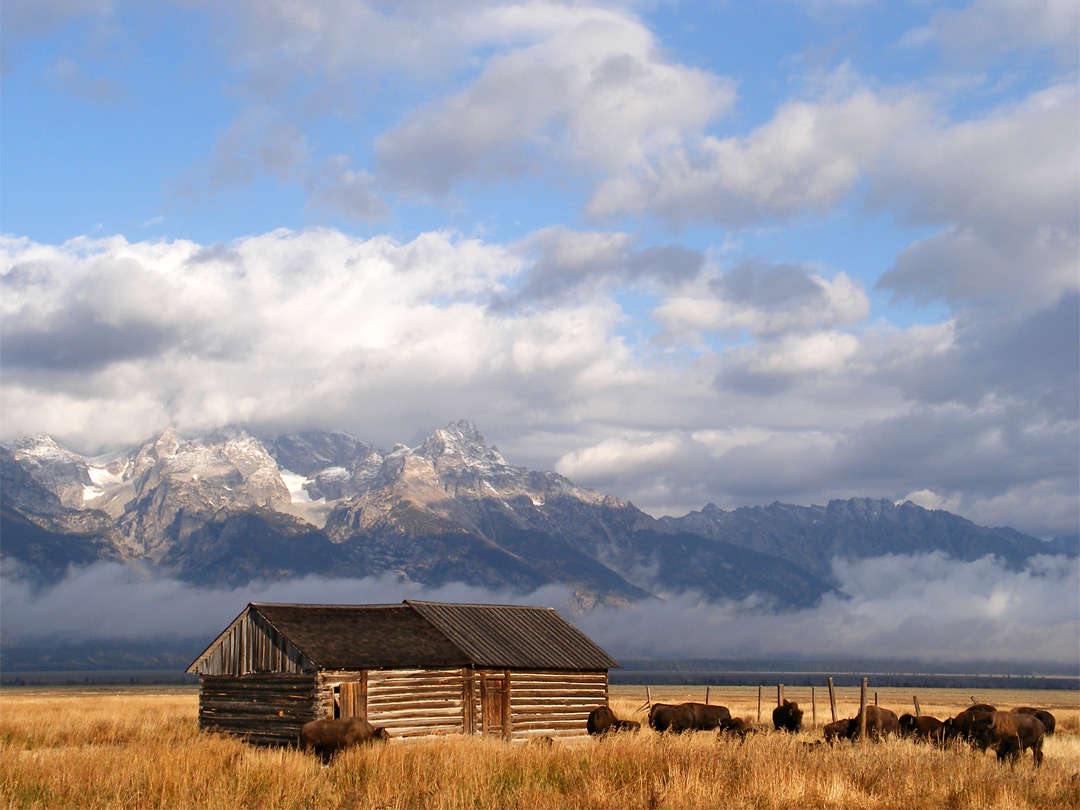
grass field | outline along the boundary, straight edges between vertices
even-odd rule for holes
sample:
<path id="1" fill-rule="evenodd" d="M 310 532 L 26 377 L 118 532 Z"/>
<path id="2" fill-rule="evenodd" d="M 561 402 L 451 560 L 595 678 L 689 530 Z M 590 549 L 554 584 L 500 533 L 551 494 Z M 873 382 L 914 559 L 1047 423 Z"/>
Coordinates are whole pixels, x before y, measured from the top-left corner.
<path id="1" fill-rule="evenodd" d="M 1046 764 L 1036 771 L 1029 753 L 1015 768 L 999 765 L 994 756 L 961 746 L 944 749 L 893 739 L 881 744 L 828 746 L 812 744 L 821 738 L 820 726 L 832 719 L 826 690 L 817 690 L 817 724 L 800 734 L 758 733 L 742 743 L 705 732 L 676 736 L 658 735 L 645 727 L 639 735 L 508 745 L 499 741 L 454 737 L 359 749 L 342 754 L 328 767 L 297 750 L 265 750 L 197 730 L 197 691 L 191 688 L 136 687 L 128 688 L 8 688 L 0 692 L 0 806 L 8 808 L 708 808 L 1080 808 L 1080 695 L 1074 692 L 980 691 L 972 696 L 1003 708 L 1031 704 L 1050 709 L 1059 719 L 1059 733 L 1046 740 Z M 944 718 L 970 703 L 970 695 L 956 690 L 918 690 L 922 712 Z M 758 689 L 711 687 L 709 701 L 729 706 L 733 714 L 756 720 Z M 612 687 L 611 706 L 620 717 L 644 719 L 645 687 Z M 654 702 L 704 701 L 705 687 L 651 687 Z M 879 703 L 900 713 L 912 710 L 912 690 L 879 690 Z M 838 690 L 838 714 L 851 717 L 858 709 L 858 689 Z M 811 727 L 810 688 L 784 689 L 806 710 L 805 723 Z M 776 698 L 775 686 L 762 696 L 763 726 Z"/>

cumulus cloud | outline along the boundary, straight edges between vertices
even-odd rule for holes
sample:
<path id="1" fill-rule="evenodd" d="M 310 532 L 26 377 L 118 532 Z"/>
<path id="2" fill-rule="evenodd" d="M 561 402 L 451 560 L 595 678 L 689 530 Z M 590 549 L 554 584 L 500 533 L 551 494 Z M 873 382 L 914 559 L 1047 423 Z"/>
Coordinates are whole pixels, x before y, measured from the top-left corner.
<path id="1" fill-rule="evenodd" d="M 700 133 L 711 119 L 731 106 L 734 100 L 733 84 L 700 70 L 664 61 L 651 33 L 637 19 L 614 8 L 521 6 L 483 14 L 476 24 L 493 34 L 512 35 L 518 41 L 489 60 L 479 75 L 460 92 L 412 112 L 375 142 L 376 169 L 401 190 L 442 196 L 463 178 L 513 176 L 537 169 L 535 155 L 541 154 L 593 171 L 641 166 L 652 156 L 665 151 L 692 133 Z"/>
<path id="2" fill-rule="evenodd" d="M 531 234 L 514 246 L 517 252 L 532 259 L 513 295 L 507 300 L 497 300 L 493 303 L 499 307 L 534 304 L 544 304 L 587 297 L 603 289 L 640 285 L 648 287 L 669 288 L 696 277 L 705 265 L 705 257 L 698 251 L 676 244 L 637 247 L 630 235 L 618 232 L 575 231 L 563 226 L 552 226 Z"/>
<path id="3" fill-rule="evenodd" d="M 869 301 L 861 286 L 842 272 L 830 280 L 797 265 L 775 264 L 749 259 L 724 272 L 695 280 L 665 299 L 652 313 L 663 330 L 657 339 L 661 342 L 695 342 L 704 333 L 720 333 L 735 340 L 743 333 L 756 337 L 776 337 L 785 333 L 851 325 L 863 320 L 869 312 Z"/>
<path id="4" fill-rule="evenodd" d="M 602 183 L 585 210 L 592 215 L 601 217 L 623 212 L 652 213 L 675 223 L 707 222 L 739 227 L 790 217 L 809 211 L 824 211 L 845 197 L 901 133 L 925 119 L 929 112 L 924 99 L 914 94 L 881 94 L 860 87 L 818 100 L 794 100 L 778 108 L 771 119 L 746 136 L 718 137 L 712 134 L 665 152 L 644 172 L 617 174 Z"/>
<path id="5" fill-rule="evenodd" d="M 332 231 L 289 232 L 280 231 L 211 250 L 188 242 L 130 244 L 123 240 L 79 241 L 48 249 L 23 240 L 6 240 L 3 271 L 4 427 L 10 436 L 29 431 L 47 412 L 58 418 L 48 429 L 84 446 L 136 440 L 131 426 L 174 423 L 196 431 L 222 422 L 356 424 L 390 444 L 424 427 L 483 410 L 515 414 L 575 396 L 575 376 L 586 391 L 609 378 L 623 353 L 611 331 L 618 312 L 603 300 L 515 316 L 492 315 L 486 307 L 493 296 L 505 294 L 504 280 L 521 270 L 520 260 L 503 248 L 440 233 L 425 234 L 403 245 L 383 237 L 363 241 Z M 88 343 L 77 325 L 90 323 L 100 342 Z M 420 392 L 436 385 L 444 392 L 438 403 Z M 397 428 L 383 432 L 388 417 Z"/>
<path id="6" fill-rule="evenodd" d="M 742 602 L 709 603 L 694 593 L 675 594 L 623 608 L 600 608 L 582 613 L 567 590 L 553 585 L 527 594 L 488 591 L 455 583 L 433 590 L 389 576 L 356 580 L 307 578 L 278 583 L 253 583 L 245 588 L 213 590 L 169 580 L 143 580 L 121 565 L 105 563 L 71 571 L 61 584 L 36 592 L 16 577 L 6 575 L 0 593 L 2 635 L 8 641 L 30 638 L 68 641 L 202 637 L 208 642 L 249 602 L 396 603 L 406 598 L 477 603 L 552 605 L 616 657 L 773 658 L 800 656 L 911 658 L 945 662 L 992 660 L 1054 662 L 1075 667 L 1080 624 L 1080 609 L 1074 597 L 1080 584 L 1077 559 L 1035 557 L 1024 571 L 1011 571 L 990 557 L 973 562 L 956 562 L 938 554 L 833 562 L 839 589 L 812 609 L 777 614 L 755 597 Z"/>
<path id="7" fill-rule="evenodd" d="M 902 251 L 895 266 L 881 277 L 878 287 L 921 300 L 943 300 L 955 306 L 982 306 L 1022 314 L 1053 304 L 1060 296 L 1080 291 L 1076 268 L 1080 214 L 1080 158 L 1075 147 L 1080 135 L 1077 117 L 1078 86 L 1070 83 L 1034 93 L 1022 102 L 998 109 L 981 120 L 912 130 L 894 149 L 874 174 L 873 198 L 880 204 L 894 205 L 910 222 L 944 224 L 943 229 Z"/>

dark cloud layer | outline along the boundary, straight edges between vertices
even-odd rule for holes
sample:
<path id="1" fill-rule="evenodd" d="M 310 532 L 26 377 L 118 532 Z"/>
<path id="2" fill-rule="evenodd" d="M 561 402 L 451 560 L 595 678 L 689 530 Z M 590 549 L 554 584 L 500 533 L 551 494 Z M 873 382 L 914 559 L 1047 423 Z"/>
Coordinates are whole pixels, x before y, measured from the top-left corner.
<path id="1" fill-rule="evenodd" d="M 1036 557 L 1024 571 L 1011 571 L 991 558 L 963 563 L 932 554 L 833 563 L 840 590 L 825 597 L 817 607 L 797 612 L 775 612 L 754 597 L 742 602 L 710 603 L 693 593 L 675 594 L 622 609 L 604 608 L 580 614 L 567 590 L 553 585 L 528 594 L 489 591 L 456 583 L 432 590 L 388 576 L 359 580 L 307 578 L 278 583 L 257 583 L 227 591 L 201 588 L 171 580 L 145 580 L 121 565 L 104 563 L 71 572 L 61 584 L 37 592 L 8 570 L 0 594 L 2 631 L 4 640 L 37 639 L 90 640 L 213 637 L 249 602 L 394 603 L 406 598 L 481 603 L 552 605 L 613 654 L 626 657 L 773 658 L 797 657 L 910 658 L 948 662 L 995 660 L 1015 662 L 1042 661 L 1075 664 L 1080 643 L 1080 571 L 1076 558 Z"/>

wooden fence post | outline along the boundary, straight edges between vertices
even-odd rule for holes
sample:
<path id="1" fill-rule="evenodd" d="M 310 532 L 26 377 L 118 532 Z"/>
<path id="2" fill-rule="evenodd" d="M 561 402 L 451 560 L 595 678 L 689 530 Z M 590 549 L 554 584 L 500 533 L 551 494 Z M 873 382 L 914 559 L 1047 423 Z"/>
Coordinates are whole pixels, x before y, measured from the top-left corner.
<path id="1" fill-rule="evenodd" d="M 710 688 L 711 687 L 707 686 L 705 704 L 708 705 L 709 703 L 710 692 Z"/>
<path id="2" fill-rule="evenodd" d="M 646 690 L 648 708 L 649 706 L 650 710 L 652 705 L 651 700 L 651 696 L 650 692 L 649 687 L 650 686 L 646 685 Z"/>
<path id="3" fill-rule="evenodd" d="M 874 705 L 878 707 L 879 703 L 878 693 L 875 689 L 874 696 Z"/>
<path id="4" fill-rule="evenodd" d="M 783 701 L 783 683 L 777 685 L 777 706 L 782 705 Z"/>
<path id="5" fill-rule="evenodd" d="M 811 686 L 812 714 L 812 724 L 815 728 L 817 724 L 816 715 L 816 694 L 815 687 Z"/>
<path id="6" fill-rule="evenodd" d="M 758 692 L 757 711 L 757 723 L 760 724 L 761 720 L 762 699 L 762 695 L 763 687 L 759 684 Z"/>
<path id="7" fill-rule="evenodd" d="M 914 705 L 915 709 L 915 713 L 916 717 L 921 716 L 921 712 L 920 707 L 919 700 L 917 696 L 913 696 Z"/>
<path id="8" fill-rule="evenodd" d="M 860 700 L 859 723 L 859 738 L 862 745 L 866 740 L 866 718 L 867 698 L 867 687 L 868 681 L 867 677 L 862 677 L 861 681 Z"/>
<path id="9" fill-rule="evenodd" d="M 828 686 L 830 701 L 832 722 L 837 722 L 837 715 L 835 694 L 834 685 L 834 679 L 830 676 L 828 679 Z"/>

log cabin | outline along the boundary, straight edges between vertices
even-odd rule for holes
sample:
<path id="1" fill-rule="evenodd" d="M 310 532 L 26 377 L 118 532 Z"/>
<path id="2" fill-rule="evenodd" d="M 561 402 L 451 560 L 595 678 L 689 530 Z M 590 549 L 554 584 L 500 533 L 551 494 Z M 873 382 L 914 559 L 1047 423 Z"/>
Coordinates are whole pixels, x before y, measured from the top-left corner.
<path id="1" fill-rule="evenodd" d="M 608 669 L 620 666 L 553 609 L 528 606 L 453 604 L 406 600 L 400 605 L 249 604 L 186 670 L 200 676 L 199 728 L 237 735 L 260 745 L 296 745 L 302 723 L 319 718 L 360 717 L 386 729 L 393 739 L 453 734 L 494 736 L 508 740 L 584 735 L 589 711 L 608 702 Z"/>

